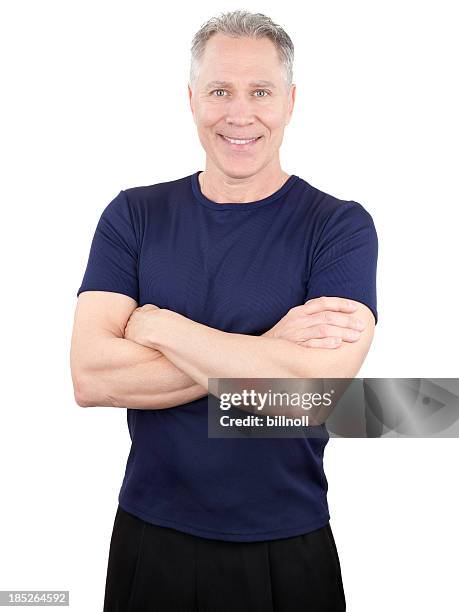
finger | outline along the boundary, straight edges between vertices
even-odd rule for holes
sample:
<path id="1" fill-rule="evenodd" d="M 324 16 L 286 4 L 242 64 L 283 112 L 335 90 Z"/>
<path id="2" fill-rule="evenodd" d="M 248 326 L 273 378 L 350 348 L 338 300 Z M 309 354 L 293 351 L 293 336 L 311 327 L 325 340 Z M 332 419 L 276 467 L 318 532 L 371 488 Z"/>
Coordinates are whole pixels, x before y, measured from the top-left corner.
<path id="1" fill-rule="evenodd" d="M 308 339 L 331 337 L 338 337 L 347 342 L 355 342 L 361 337 L 361 333 L 358 330 L 345 328 L 327 324 L 320 324 L 313 327 L 308 327 L 307 332 Z"/>
<path id="2" fill-rule="evenodd" d="M 306 341 L 297 343 L 302 346 L 310 348 L 339 348 L 342 344 L 341 338 L 337 337 L 326 337 L 328 338 L 316 339 L 310 339 Z"/>
<path id="3" fill-rule="evenodd" d="M 306 314 L 314 314 L 326 310 L 348 313 L 353 312 L 357 309 L 358 305 L 352 301 L 346 298 L 322 296 L 306 301 L 300 308 L 305 310 Z"/>
<path id="4" fill-rule="evenodd" d="M 311 315 L 304 315 L 308 320 L 308 326 L 326 324 L 349 329 L 354 329 L 358 331 L 363 331 L 365 328 L 365 322 L 360 318 L 347 314 L 343 314 L 326 310 L 319 313 Z"/>

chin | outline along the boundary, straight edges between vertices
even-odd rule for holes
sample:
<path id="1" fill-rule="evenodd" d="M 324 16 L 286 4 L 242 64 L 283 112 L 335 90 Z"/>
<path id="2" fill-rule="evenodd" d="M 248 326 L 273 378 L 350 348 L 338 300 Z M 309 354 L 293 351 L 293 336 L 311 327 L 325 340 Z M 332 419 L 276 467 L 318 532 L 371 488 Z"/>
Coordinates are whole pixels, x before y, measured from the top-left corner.
<path id="1" fill-rule="evenodd" d="M 256 167 L 247 166 L 247 164 L 238 166 L 237 164 L 233 165 L 229 165 L 223 164 L 221 168 L 225 175 L 232 178 L 237 179 L 247 178 L 254 175 L 258 172 L 260 168 L 258 166 Z"/>
<path id="2" fill-rule="evenodd" d="M 233 159 L 229 160 L 224 158 L 219 165 L 228 174 L 237 174 L 249 176 L 255 173 L 263 167 L 262 160 L 248 159 L 242 160 Z"/>

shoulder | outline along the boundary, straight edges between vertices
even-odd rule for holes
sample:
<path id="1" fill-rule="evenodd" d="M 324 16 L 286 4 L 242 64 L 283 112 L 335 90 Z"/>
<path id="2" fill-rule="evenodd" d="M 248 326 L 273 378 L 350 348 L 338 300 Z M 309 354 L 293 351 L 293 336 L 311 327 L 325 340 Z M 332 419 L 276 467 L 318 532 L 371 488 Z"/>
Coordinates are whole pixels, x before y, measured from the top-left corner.
<path id="1" fill-rule="evenodd" d="M 116 209 L 122 214 L 130 219 L 132 224 L 140 234 L 142 229 L 153 214 L 156 219 L 160 216 L 166 214 L 166 212 L 173 203 L 183 201 L 191 184 L 190 176 L 186 176 L 178 179 L 160 182 L 154 184 L 124 187 L 108 206 Z"/>
<path id="2" fill-rule="evenodd" d="M 376 230 L 373 218 L 368 209 L 361 203 L 357 201 L 345 199 L 331 194 L 320 189 L 301 179 L 308 188 L 306 192 L 308 195 L 308 206 L 309 218 L 313 227 L 314 233 L 316 239 L 323 238 L 330 233 L 352 233 L 354 230 L 368 228 L 376 237 Z"/>
<path id="3" fill-rule="evenodd" d="M 372 220 L 371 214 L 363 204 L 357 201 L 341 198 L 324 191 L 304 181 L 309 188 L 308 192 L 310 203 L 323 223 L 342 217 L 342 216 L 356 219 L 360 218 L 367 221 Z"/>
<path id="4" fill-rule="evenodd" d="M 126 187 L 122 190 L 128 202 L 132 206 L 138 206 L 146 202 L 154 202 L 169 197 L 186 189 L 190 183 L 191 175 L 187 175 L 187 176 L 172 180 L 159 182 L 154 184 Z"/>

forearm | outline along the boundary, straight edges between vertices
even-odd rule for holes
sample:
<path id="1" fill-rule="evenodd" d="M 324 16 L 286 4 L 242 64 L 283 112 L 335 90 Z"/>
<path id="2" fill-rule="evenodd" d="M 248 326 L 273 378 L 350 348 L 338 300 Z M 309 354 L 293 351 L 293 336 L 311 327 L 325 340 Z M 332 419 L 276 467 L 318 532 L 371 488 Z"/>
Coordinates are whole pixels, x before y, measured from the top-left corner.
<path id="1" fill-rule="evenodd" d="M 188 319 L 172 311 L 162 310 L 156 316 L 161 317 L 150 333 L 149 344 L 163 354 L 174 364 L 204 388 L 208 388 L 208 378 L 297 378 L 305 376 L 305 349 L 294 343 L 286 340 L 264 336 L 254 336 L 220 331 Z M 313 373 L 311 368 L 311 378 Z"/>
<path id="2" fill-rule="evenodd" d="M 107 337 L 85 345 L 84 356 L 85 365 L 79 367 L 78 383 L 76 386 L 79 406 L 99 406 L 122 407 L 142 409 L 159 409 L 172 407 L 193 401 L 207 395 L 207 389 L 201 386 L 157 350 L 140 345 L 127 339 L 115 337 Z"/>

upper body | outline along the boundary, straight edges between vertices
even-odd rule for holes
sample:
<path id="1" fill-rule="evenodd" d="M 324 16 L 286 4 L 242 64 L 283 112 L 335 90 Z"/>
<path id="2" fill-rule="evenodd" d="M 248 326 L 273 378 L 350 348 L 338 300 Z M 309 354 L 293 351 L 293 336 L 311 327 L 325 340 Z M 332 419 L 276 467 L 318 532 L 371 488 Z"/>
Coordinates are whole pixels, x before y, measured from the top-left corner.
<path id="1" fill-rule="evenodd" d="M 293 174 L 280 189 L 264 199 L 242 204 L 213 202 L 201 194 L 197 172 L 177 180 L 123 190 L 103 211 L 94 238 L 86 271 L 78 293 L 95 291 L 114 292 L 128 296 L 138 305 L 152 304 L 215 330 L 259 337 L 291 309 L 316 297 L 337 295 L 360 302 L 377 321 L 375 278 L 377 239 L 371 216 L 359 203 L 340 200 L 324 193 Z M 199 399 L 164 410 L 128 409 L 128 423 L 132 444 L 119 501 L 123 508 L 147 520 L 205 537 L 240 540 L 268 539 L 299 534 L 325 524 L 329 517 L 326 498 L 327 485 L 321 457 L 328 438 L 250 439 L 213 439 L 208 437 L 207 395 Z M 188 335 L 181 341 L 199 352 Z"/>

